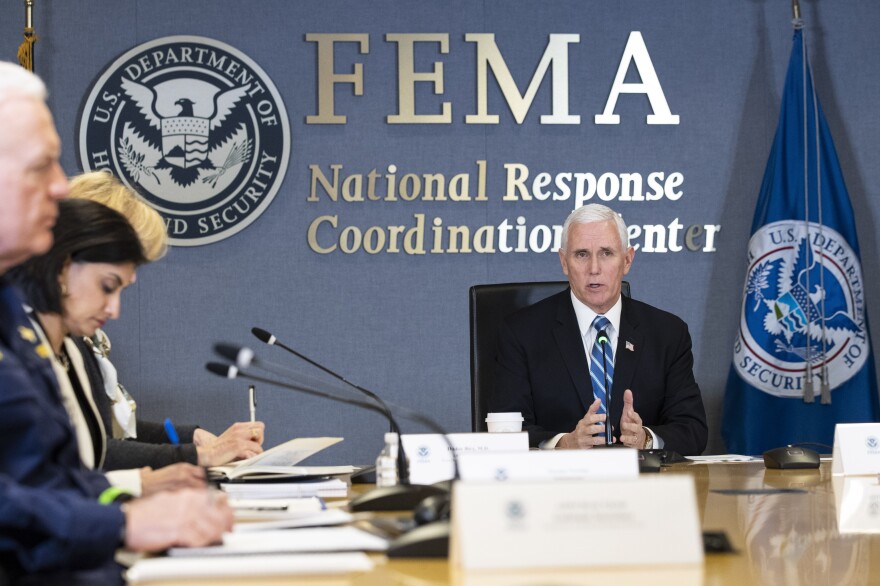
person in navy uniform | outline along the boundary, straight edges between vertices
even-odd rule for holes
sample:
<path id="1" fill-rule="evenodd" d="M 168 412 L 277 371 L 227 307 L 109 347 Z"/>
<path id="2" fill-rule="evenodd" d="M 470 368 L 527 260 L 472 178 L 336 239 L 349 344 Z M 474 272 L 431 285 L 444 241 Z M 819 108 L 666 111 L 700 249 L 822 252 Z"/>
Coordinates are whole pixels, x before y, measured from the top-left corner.
<path id="1" fill-rule="evenodd" d="M 0 573 L 0 579 L 19 583 L 110 584 L 122 582 L 121 570 L 113 560 L 116 549 L 123 546 L 138 551 L 159 551 L 174 545 L 197 546 L 214 542 L 232 525 L 232 513 L 225 500 L 202 489 L 168 492 L 121 505 L 103 475 L 81 466 L 75 435 L 62 404 L 45 346 L 39 342 L 24 311 L 18 291 L 2 276 L 12 267 L 50 248 L 58 201 L 67 195 L 67 182 L 59 163 L 60 141 L 45 101 L 46 88 L 37 77 L 14 64 L 0 62 L 0 261 Z"/>

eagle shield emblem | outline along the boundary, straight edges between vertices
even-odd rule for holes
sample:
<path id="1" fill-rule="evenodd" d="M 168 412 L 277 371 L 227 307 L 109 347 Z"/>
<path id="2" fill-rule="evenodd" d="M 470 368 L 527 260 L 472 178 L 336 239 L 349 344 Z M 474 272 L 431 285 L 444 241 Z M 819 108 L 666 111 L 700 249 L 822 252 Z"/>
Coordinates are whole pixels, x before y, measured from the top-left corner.
<path id="1" fill-rule="evenodd" d="M 735 346 L 734 365 L 740 375 L 754 387 L 775 396 L 802 397 L 804 392 L 804 375 L 808 368 L 820 377 L 825 376 L 831 390 L 845 382 L 861 369 L 869 352 L 864 319 L 864 301 L 860 263 L 844 238 L 831 228 L 812 223 L 781 221 L 764 226 L 751 238 L 749 250 L 750 263 L 740 321 L 740 332 Z M 821 386 L 817 384 L 814 393 L 818 396 Z"/>
<path id="2" fill-rule="evenodd" d="M 172 245 L 196 245 L 214 242 L 236 233 L 254 221 L 271 202 L 283 179 L 289 156 L 289 127 L 286 111 L 274 85 L 258 65 L 235 48 L 204 37 L 167 37 L 139 45 L 115 61 L 95 83 L 84 107 L 79 129 L 79 156 L 84 169 L 108 168 L 139 193 L 165 217 Z"/>

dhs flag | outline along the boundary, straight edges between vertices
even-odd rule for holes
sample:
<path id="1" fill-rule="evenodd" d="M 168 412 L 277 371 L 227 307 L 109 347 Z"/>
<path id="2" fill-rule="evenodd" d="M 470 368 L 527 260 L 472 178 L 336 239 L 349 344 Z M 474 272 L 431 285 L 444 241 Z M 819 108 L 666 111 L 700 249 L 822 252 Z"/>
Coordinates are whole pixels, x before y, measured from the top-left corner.
<path id="1" fill-rule="evenodd" d="M 739 329 L 725 395 L 722 434 L 731 453 L 756 454 L 781 445 L 812 442 L 832 446 L 835 423 L 878 421 L 880 410 L 865 304 L 865 294 L 853 213 L 833 142 L 814 88 L 802 32 L 797 21 L 779 121 L 759 195 L 748 250 L 748 264 Z"/>

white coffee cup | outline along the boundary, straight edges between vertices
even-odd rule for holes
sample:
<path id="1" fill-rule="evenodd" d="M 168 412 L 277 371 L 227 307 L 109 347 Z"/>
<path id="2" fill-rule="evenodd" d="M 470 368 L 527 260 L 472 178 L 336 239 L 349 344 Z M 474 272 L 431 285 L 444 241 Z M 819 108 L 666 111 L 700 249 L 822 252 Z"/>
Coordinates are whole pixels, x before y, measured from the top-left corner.
<path id="1" fill-rule="evenodd" d="M 524 419 L 520 412 L 505 412 L 501 413 L 488 413 L 485 422 L 487 423 L 488 431 L 492 433 L 505 432 L 521 432 Z"/>

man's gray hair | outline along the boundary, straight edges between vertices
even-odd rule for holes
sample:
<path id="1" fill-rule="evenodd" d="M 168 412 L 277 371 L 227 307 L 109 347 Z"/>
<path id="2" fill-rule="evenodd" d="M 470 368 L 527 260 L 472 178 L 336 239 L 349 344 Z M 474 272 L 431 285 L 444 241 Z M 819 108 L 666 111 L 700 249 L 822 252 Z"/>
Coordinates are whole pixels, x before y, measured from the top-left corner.
<path id="1" fill-rule="evenodd" d="M 47 94 L 46 87 L 42 80 L 33 73 L 14 63 L 0 61 L 0 105 L 11 98 L 33 98 L 45 101 Z"/>
<path id="2" fill-rule="evenodd" d="M 561 247 L 563 250 L 567 247 L 569 230 L 572 224 L 589 224 L 589 223 L 610 221 L 614 222 L 618 230 L 620 236 L 620 240 L 625 252 L 629 247 L 629 239 L 626 225 L 621 216 L 611 209 L 606 206 L 599 204 L 588 204 L 580 207 L 571 212 L 564 222 L 562 234 Z"/>

